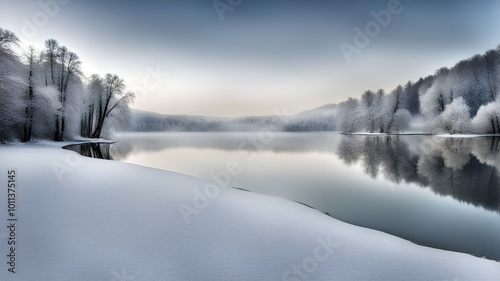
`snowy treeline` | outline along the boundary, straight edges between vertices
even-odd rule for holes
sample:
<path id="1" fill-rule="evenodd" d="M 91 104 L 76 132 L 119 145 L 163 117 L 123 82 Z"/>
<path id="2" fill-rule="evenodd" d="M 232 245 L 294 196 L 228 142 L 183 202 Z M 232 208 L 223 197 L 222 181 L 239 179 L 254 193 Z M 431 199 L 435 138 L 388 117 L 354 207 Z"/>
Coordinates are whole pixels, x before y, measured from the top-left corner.
<path id="1" fill-rule="evenodd" d="M 382 89 L 376 92 L 366 91 L 360 99 L 349 99 L 339 105 L 339 129 L 345 133 L 359 132 L 394 133 L 407 130 L 414 117 L 421 116 L 427 125 L 426 130 L 431 133 L 477 133 L 500 134 L 500 103 L 498 98 L 500 81 L 500 46 L 493 50 L 488 51 L 483 55 L 478 55 L 458 63 L 451 69 L 445 68 L 439 69 L 434 75 L 422 78 L 415 83 L 409 82 L 403 86 L 399 86 L 387 95 Z"/>
<path id="2" fill-rule="evenodd" d="M 137 110 L 133 110 L 133 121 L 130 130 L 140 132 L 167 131 L 206 132 L 244 132 L 265 130 L 290 132 L 299 131 L 336 131 L 336 125 L 335 117 L 336 113 L 336 105 L 327 105 L 316 109 L 307 111 L 291 116 L 252 116 L 233 118 L 222 118 L 199 116 L 177 115 L 165 115 L 156 113 Z"/>
<path id="3" fill-rule="evenodd" d="M 398 132 L 408 127 L 411 118 L 410 107 L 415 103 L 411 103 L 409 94 L 411 87 L 405 88 L 398 86 L 399 87 L 388 95 L 382 90 L 375 92 L 371 91 L 367 91 L 362 95 L 361 100 L 351 98 L 344 102 L 340 103 L 339 108 L 339 129 L 345 133 L 351 133 L 359 131 L 363 131 L 385 133 Z M 418 101 L 414 99 L 413 102 Z"/>
<path id="4" fill-rule="evenodd" d="M 292 116 L 288 116 L 286 120 L 272 116 L 233 118 L 213 118 L 197 116 L 163 115 L 139 112 L 135 116 L 135 125 L 130 128 L 134 131 L 253 131 L 270 128 L 276 131 L 340 131 L 344 133 L 364 132 L 377 133 L 397 133 L 409 130 L 430 133 L 448 133 L 452 134 L 467 133 L 500 134 L 500 103 L 498 99 L 500 80 L 500 45 L 498 48 L 457 63 L 452 69 L 441 68 L 433 75 L 420 79 L 416 82 L 408 82 L 387 93 L 383 90 L 364 92 L 360 99 L 351 98 L 337 105 L 328 105 Z"/>
<path id="5" fill-rule="evenodd" d="M 77 54 L 73 53 L 54 39 L 46 40 L 44 50 L 36 50 L 30 46 L 27 50 L 22 50 L 19 46 L 19 38 L 11 32 L 0 28 L 0 142 L 21 140 L 27 142 L 37 139 L 49 139 L 57 141 L 76 138 L 80 136 L 98 138 L 125 124 L 129 112 L 128 105 L 133 99 L 133 94 L 125 92 L 124 81 L 116 75 L 108 74 L 103 78 L 96 75 L 86 78 L 81 70 L 81 62 Z"/>

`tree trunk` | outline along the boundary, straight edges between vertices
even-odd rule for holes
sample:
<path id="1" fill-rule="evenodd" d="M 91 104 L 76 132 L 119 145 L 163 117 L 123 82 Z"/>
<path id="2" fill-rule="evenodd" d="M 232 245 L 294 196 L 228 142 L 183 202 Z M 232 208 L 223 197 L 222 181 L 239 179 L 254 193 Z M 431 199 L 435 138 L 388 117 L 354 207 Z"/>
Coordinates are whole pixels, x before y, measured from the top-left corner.
<path id="1" fill-rule="evenodd" d="M 51 75 L 52 85 L 55 86 L 54 79 L 54 69 L 53 65 L 54 61 L 54 55 L 52 51 L 50 54 L 50 65 Z"/>
<path id="2" fill-rule="evenodd" d="M 33 87 L 33 59 L 31 56 L 30 59 L 29 82 L 28 88 L 28 91 L 26 108 L 25 112 L 26 116 L 26 119 L 24 131 L 23 142 L 29 142 L 31 139 L 31 134 L 32 128 L 31 130 L 33 115 L 33 98 L 34 94 Z"/>
<path id="3" fill-rule="evenodd" d="M 94 104 L 92 104 L 90 110 L 89 114 L 89 118 L 88 127 L 87 136 L 90 137 L 92 133 L 92 129 L 93 131 L 95 124 L 94 126 L 95 120 L 94 122 L 95 112 L 95 108 Z"/>
<path id="4" fill-rule="evenodd" d="M 54 140 L 57 141 L 59 140 L 60 131 L 59 126 L 59 114 L 55 114 L 55 129 Z"/>
<path id="5" fill-rule="evenodd" d="M 64 136 L 65 126 L 65 116 L 64 107 L 63 105 L 61 120 L 61 130 L 59 140 L 62 141 Z"/>

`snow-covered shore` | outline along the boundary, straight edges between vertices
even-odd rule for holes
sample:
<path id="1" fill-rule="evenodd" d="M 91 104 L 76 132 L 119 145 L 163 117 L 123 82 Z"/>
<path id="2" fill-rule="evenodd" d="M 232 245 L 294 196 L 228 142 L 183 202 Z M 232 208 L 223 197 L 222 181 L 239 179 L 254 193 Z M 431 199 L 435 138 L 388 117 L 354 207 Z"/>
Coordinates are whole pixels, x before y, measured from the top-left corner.
<path id="1" fill-rule="evenodd" d="M 389 133 L 380 133 L 360 132 L 356 132 L 354 133 L 342 133 L 343 135 L 352 136 L 430 136 L 448 138 L 468 138 L 491 137 L 500 137 L 500 135 L 496 134 L 451 134 L 441 133 L 437 134 L 418 132 L 411 132 Z"/>
<path id="2" fill-rule="evenodd" d="M 104 161 L 81 157 L 75 153 L 49 144 L 0 146 L 0 170 L 4 176 L 2 182 L 7 183 L 7 171 L 16 170 L 16 274 L 7 271 L 7 230 L 6 197 L 0 197 L 0 251 L 1 255 L 0 280 L 245 280 L 461 280 L 496 281 L 500 275 L 500 263 L 463 254 L 423 247 L 384 233 L 343 223 L 302 205 L 282 199 L 233 189 L 220 189 L 200 179 L 175 173 L 112 161 Z M 7 186 L 3 184 L 1 193 L 5 195 Z"/>

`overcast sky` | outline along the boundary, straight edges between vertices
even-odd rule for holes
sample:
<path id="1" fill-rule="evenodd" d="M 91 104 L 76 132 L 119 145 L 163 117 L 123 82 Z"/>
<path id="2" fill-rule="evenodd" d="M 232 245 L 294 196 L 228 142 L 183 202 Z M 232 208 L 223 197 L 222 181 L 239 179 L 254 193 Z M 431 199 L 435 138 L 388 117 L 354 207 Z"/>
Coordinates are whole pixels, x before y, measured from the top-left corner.
<path id="1" fill-rule="evenodd" d="M 141 109 L 170 114 L 196 114 L 215 116 L 271 115 L 274 109 L 286 107 L 290 114 L 329 103 L 337 103 L 349 97 L 360 97 L 364 90 L 382 88 L 389 91 L 398 85 L 431 74 L 440 67 L 453 65 L 460 60 L 496 47 L 500 42 L 500 1 L 490 0 L 476 1 L 446 0 L 440 1 L 402 0 L 390 20 L 370 42 L 347 60 L 340 46 L 342 42 L 355 46 L 355 26 L 364 29 L 374 18 L 370 11 L 387 10 L 390 0 L 366 0 L 362 1 L 342 0 L 245 0 L 224 13 L 214 7 L 212 0 L 118 1 L 84 0 L 0 0 L 0 27 L 14 32 L 22 39 L 23 46 L 32 45 L 41 49 L 46 38 L 54 38 L 81 57 L 85 75 L 115 73 L 124 78 L 129 89 L 148 88 L 134 106 Z M 218 0 L 226 5 L 237 4 L 239 0 Z M 150 71 L 160 71 L 158 79 L 152 79 Z M 378 32 L 372 23 L 372 35 Z M 48 3 L 48 10 L 43 8 L 41 3 Z"/>

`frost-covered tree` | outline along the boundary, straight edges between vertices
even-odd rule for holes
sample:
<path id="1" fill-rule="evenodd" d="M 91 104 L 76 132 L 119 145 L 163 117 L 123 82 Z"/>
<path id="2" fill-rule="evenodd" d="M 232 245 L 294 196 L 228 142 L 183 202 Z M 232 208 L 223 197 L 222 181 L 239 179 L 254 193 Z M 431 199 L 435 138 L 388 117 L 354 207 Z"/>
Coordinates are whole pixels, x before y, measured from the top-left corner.
<path id="1" fill-rule="evenodd" d="M 486 52 L 484 56 L 486 71 L 485 76 L 486 74 L 486 79 L 488 88 L 487 89 L 492 100 L 496 102 L 498 94 L 500 81 L 500 71 L 499 67 L 500 63 L 500 47 L 496 50 L 491 50 Z"/>
<path id="2" fill-rule="evenodd" d="M 359 131 L 363 131 L 385 133 L 391 133 L 400 132 L 408 127 L 411 115 L 407 109 L 403 107 L 404 97 L 402 86 L 398 86 L 391 94 L 386 95 L 384 91 L 380 90 L 376 93 L 369 91 L 364 93 L 360 101 L 352 98 L 345 102 L 339 104 L 338 116 L 339 128 L 343 133 L 351 133 Z"/>
<path id="3" fill-rule="evenodd" d="M 360 104 L 361 108 L 360 109 L 362 116 L 363 119 L 366 120 L 367 126 L 368 131 L 372 133 L 375 131 L 375 127 L 377 112 L 376 110 L 377 106 L 377 96 L 374 92 L 370 91 L 367 91 L 362 95 Z"/>
<path id="4" fill-rule="evenodd" d="M 0 52 L 0 135 L 0 142 L 4 142 L 14 140 L 20 140 L 22 136 L 23 125 L 25 118 L 24 114 L 26 105 L 25 104 L 24 95 L 27 85 L 26 81 L 23 75 L 25 71 L 25 66 L 20 63 L 17 57 L 7 52 Z"/>
<path id="5" fill-rule="evenodd" d="M 77 130 L 69 131 L 66 125 L 70 122 L 74 122 L 70 128 L 75 129 L 79 124 L 79 115 L 81 114 L 82 96 L 84 88 L 80 79 L 82 75 L 81 68 L 81 62 L 79 56 L 69 50 L 66 55 L 67 57 L 65 61 L 66 63 L 62 69 L 62 74 L 63 73 L 61 81 L 60 91 L 63 97 L 62 103 L 63 107 L 61 119 L 61 135 L 60 139 L 62 140 L 65 134 L 78 134 Z M 71 112 L 71 114 L 66 114 L 66 112 Z"/>
<path id="6" fill-rule="evenodd" d="M 424 80 L 421 80 L 420 82 L 414 83 L 410 81 L 407 82 L 404 87 L 403 96 L 404 96 L 403 103 L 403 108 L 406 108 L 412 115 L 416 115 L 419 114 L 420 108 L 419 91 L 419 87 L 420 83 Z"/>
<path id="7" fill-rule="evenodd" d="M 470 116 L 470 109 L 463 98 L 459 97 L 445 107 L 445 109 L 438 118 L 437 121 L 436 129 L 447 133 L 454 134 L 465 133 L 469 132 L 471 119 Z"/>
<path id="8" fill-rule="evenodd" d="M 500 134 L 500 102 L 493 102 L 486 105 L 482 105 L 477 114 L 472 121 L 472 125 L 474 132 L 478 133 L 495 134 Z"/>
<path id="9" fill-rule="evenodd" d="M 416 83 L 407 82 L 404 87 L 399 86 L 388 95 L 378 91 L 374 98 L 373 91 L 366 91 L 359 101 L 353 99 L 340 103 L 337 117 L 340 131 L 347 133 L 361 131 L 387 133 L 397 133 L 407 128 L 413 117 L 433 125 L 427 126 L 433 130 L 455 133 L 470 131 L 467 125 L 468 116 L 478 116 L 476 124 L 481 127 L 478 132 L 500 132 L 497 127 L 494 106 L 490 105 L 479 114 L 479 110 L 482 106 L 498 100 L 498 96 L 500 89 L 500 46 L 494 50 L 490 50 L 483 55 L 477 55 L 469 59 L 461 61 L 451 68 L 442 68 L 436 71 L 434 75 L 419 79 Z M 468 108 L 468 114 L 464 109 Z M 454 125 L 452 120 L 457 121 Z"/>
<path id="10" fill-rule="evenodd" d="M 54 39 L 50 39 L 45 42 L 44 60 L 45 68 L 45 85 L 48 86 L 50 85 L 56 88 L 59 93 L 59 101 L 60 105 L 54 115 L 54 140 L 61 141 L 65 136 L 67 120 L 67 115 L 66 113 L 68 108 L 75 108 L 79 107 L 73 104 L 79 100 L 73 96 L 81 95 L 81 83 L 80 78 L 82 74 L 81 69 L 81 62 L 78 56 L 74 53 L 70 51 L 64 46 L 60 46 L 59 42 Z M 68 96 L 72 96 L 69 101 Z"/>
<path id="11" fill-rule="evenodd" d="M 384 120 L 384 116 L 383 112 L 385 99 L 385 92 L 383 89 L 379 89 L 376 94 L 376 97 L 373 108 L 375 113 L 375 128 L 379 133 L 383 133 L 384 131 L 384 124 L 385 124 Z"/>
<path id="12" fill-rule="evenodd" d="M 20 62 L 18 57 L 14 53 L 14 48 L 18 46 L 19 38 L 9 30 L 0 29 L 0 142 L 4 142 L 9 140 L 20 139 L 24 120 L 25 101 L 23 95 L 26 85 L 26 81 L 23 76 L 26 67 Z"/>
<path id="13" fill-rule="evenodd" d="M 91 86 L 86 87 L 81 79 L 83 75 L 80 69 L 81 62 L 77 55 L 59 44 L 56 40 L 50 39 L 45 42 L 45 48 L 41 53 L 30 47 L 21 58 L 17 56 L 14 48 L 18 46 L 19 39 L 11 32 L 0 28 L 0 142 L 21 140 L 26 142 L 36 139 L 47 139 L 51 138 L 57 141 L 74 138 L 80 135 L 90 136 L 94 133 L 99 136 L 103 129 L 110 131 L 119 126 L 123 127 L 128 123 L 125 119 L 130 118 L 130 112 L 127 105 L 134 95 L 129 93 L 123 94 L 124 88 L 119 87 L 112 90 L 112 95 L 106 95 L 107 89 L 114 88 L 108 79 L 101 83 L 103 90 L 95 92 L 90 96 L 87 89 L 95 86 L 91 79 Z M 104 125 L 106 118 L 111 120 Z"/>
<path id="14" fill-rule="evenodd" d="M 408 110 L 402 107 L 403 95 L 403 90 L 402 86 L 398 86 L 391 94 L 385 96 L 385 102 L 383 103 L 383 107 L 380 112 L 381 116 L 380 119 L 382 123 L 383 133 L 388 133 L 399 132 L 406 129 L 408 127 L 411 116 Z"/>
<path id="15" fill-rule="evenodd" d="M 339 127 L 340 131 L 344 133 L 352 133 L 358 131 L 362 129 L 361 120 L 362 116 L 360 116 L 359 109 L 359 102 L 357 99 L 349 98 L 347 101 L 343 102 L 339 105 L 339 113 L 338 117 Z"/>
<path id="16" fill-rule="evenodd" d="M 60 111 L 62 106 L 60 99 L 60 93 L 58 89 L 51 85 L 46 85 L 47 80 L 44 67 L 45 53 L 39 54 L 31 47 L 25 55 L 25 59 L 27 66 L 25 78 L 27 84 L 25 93 L 26 107 L 26 113 L 24 130 L 23 141 L 29 141 L 33 139 L 42 139 L 53 138 L 54 132 L 54 113 Z M 78 114 L 78 110 L 71 110 L 73 116 Z"/>
<path id="17" fill-rule="evenodd" d="M 80 61 L 77 55 L 69 51 L 66 47 L 63 46 L 57 49 L 57 56 L 59 67 L 59 77 L 57 86 L 59 93 L 59 100 L 62 106 L 55 116 L 55 129 L 54 140 L 58 141 L 62 141 L 64 137 L 64 133 L 66 128 L 66 111 L 67 103 L 66 103 L 68 88 L 68 84 L 71 78 L 75 75 L 80 75 Z"/>
<path id="18" fill-rule="evenodd" d="M 425 88 L 421 86 L 420 95 L 421 111 L 429 120 L 433 120 L 442 113 L 447 105 L 453 102 L 455 98 L 462 97 L 469 107 L 470 115 L 475 116 L 481 106 L 497 100 L 500 81 L 499 68 L 500 48 L 488 51 L 483 55 L 476 55 L 469 59 L 461 61 L 450 69 L 442 68 L 436 72 L 430 86 Z"/>
<path id="19" fill-rule="evenodd" d="M 428 118 L 432 119 L 440 115 L 445 109 L 446 105 L 452 102 L 455 97 L 453 91 L 450 87 L 449 74 L 450 70 L 446 68 L 442 68 L 436 72 L 436 78 L 433 82 L 431 86 L 423 92 L 420 96 L 420 102 L 422 114 Z"/>

